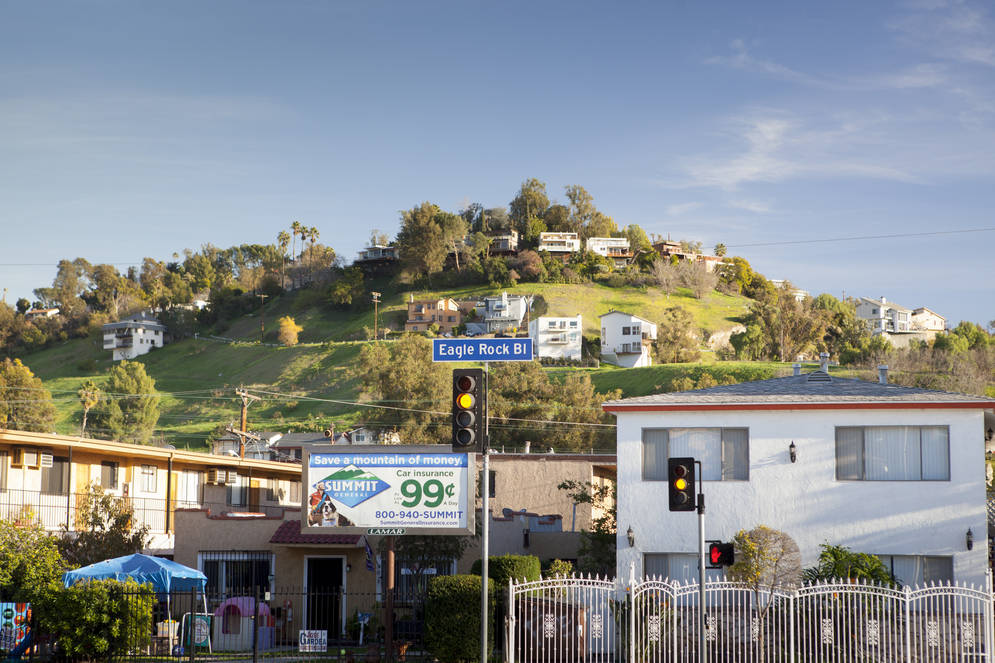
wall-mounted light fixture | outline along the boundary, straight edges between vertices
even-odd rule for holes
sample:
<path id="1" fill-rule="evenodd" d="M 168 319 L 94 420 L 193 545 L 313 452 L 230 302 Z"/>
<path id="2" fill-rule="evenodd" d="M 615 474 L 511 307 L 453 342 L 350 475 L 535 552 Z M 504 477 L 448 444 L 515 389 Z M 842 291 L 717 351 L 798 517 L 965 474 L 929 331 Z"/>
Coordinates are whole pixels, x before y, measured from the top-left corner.
<path id="1" fill-rule="evenodd" d="M 352 568 L 350 563 L 347 563 L 345 568 L 347 573 L 351 572 Z"/>
<path id="2" fill-rule="evenodd" d="M 973 549 L 974 541 L 974 536 L 972 530 L 969 528 L 966 534 L 966 546 L 969 551 Z"/>
<path id="3" fill-rule="evenodd" d="M 789 446 L 789 451 L 790 461 L 795 464 L 797 457 L 797 449 L 793 440 Z"/>
<path id="4" fill-rule="evenodd" d="M 632 530 L 631 524 L 628 528 L 626 533 L 629 547 L 634 547 L 635 541 L 633 528 Z"/>

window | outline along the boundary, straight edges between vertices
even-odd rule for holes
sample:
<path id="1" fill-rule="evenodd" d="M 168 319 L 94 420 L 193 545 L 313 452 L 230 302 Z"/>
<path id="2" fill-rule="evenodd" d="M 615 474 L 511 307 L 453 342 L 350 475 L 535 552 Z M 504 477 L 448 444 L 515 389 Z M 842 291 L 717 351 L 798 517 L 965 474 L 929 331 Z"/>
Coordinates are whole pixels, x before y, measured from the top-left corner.
<path id="1" fill-rule="evenodd" d="M 273 554 L 263 551 L 237 552 L 200 552 L 201 571 L 207 576 L 206 591 L 207 595 L 255 595 L 254 589 L 258 587 L 270 589 L 270 579 L 273 574 Z"/>
<path id="2" fill-rule="evenodd" d="M 577 328 L 578 325 L 576 320 L 572 320 L 574 321 L 570 321 L 569 326 L 572 328 Z"/>
<path id="3" fill-rule="evenodd" d="M 945 556 L 886 555 L 877 555 L 902 585 L 924 586 L 926 583 L 953 582 L 953 557 Z"/>
<path id="4" fill-rule="evenodd" d="M 291 481 L 290 484 L 290 491 L 289 491 L 291 503 L 301 504 L 301 485 L 300 481 Z"/>
<path id="5" fill-rule="evenodd" d="M 749 480 L 749 437 L 747 428 L 673 428 L 669 429 L 643 429 L 643 480 L 667 480 L 667 459 L 671 457 L 692 457 L 701 462 L 701 480 L 714 481 Z"/>
<path id="6" fill-rule="evenodd" d="M 551 319 L 548 323 L 548 327 L 551 328 L 555 328 L 556 326 L 556 321 L 552 320 Z"/>
<path id="7" fill-rule="evenodd" d="M 634 335 L 640 335 L 641 331 L 640 325 L 636 325 L 631 328 L 631 334 Z"/>
<path id="8" fill-rule="evenodd" d="M 103 461 L 101 464 L 101 476 L 100 483 L 102 488 L 107 489 L 117 489 L 118 487 L 119 464 L 117 462 Z"/>
<path id="9" fill-rule="evenodd" d="M 178 473 L 177 484 L 176 508 L 195 508 L 200 506 L 201 492 L 201 472 L 193 470 L 184 470 Z"/>
<path id="10" fill-rule="evenodd" d="M 0 492 L 6 492 L 7 488 L 7 478 L 9 459 L 9 452 L 3 449 L 0 453 Z"/>
<path id="11" fill-rule="evenodd" d="M 42 467 L 41 472 L 41 492 L 47 494 L 55 494 L 62 495 L 68 493 L 68 458 L 64 458 L 55 457 L 51 467 Z"/>
<path id="12" fill-rule="evenodd" d="M 235 482 L 226 486 L 226 504 L 230 506 L 239 506 L 245 504 L 245 481 L 246 477 L 237 476 Z"/>
<path id="13" fill-rule="evenodd" d="M 157 491 L 157 467 L 153 465 L 141 465 L 141 491 L 148 494 L 155 494 Z"/>
<path id="14" fill-rule="evenodd" d="M 643 558 L 643 572 L 646 577 L 657 577 L 674 581 L 697 581 L 699 568 L 698 554 L 690 553 L 644 553 Z M 724 580 L 724 571 L 720 569 L 706 569 L 706 582 L 714 580 Z"/>
<path id="15" fill-rule="evenodd" d="M 621 333 L 624 337 L 630 334 L 630 327 L 623 327 Z"/>
<path id="16" fill-rule="evenodd" d="M 903 480 L 950 481 L 949 454 L 949 429 L 944 426 L 877 426 L 873 427 L 836 427 L 836 480 L 896 481 Z"/>

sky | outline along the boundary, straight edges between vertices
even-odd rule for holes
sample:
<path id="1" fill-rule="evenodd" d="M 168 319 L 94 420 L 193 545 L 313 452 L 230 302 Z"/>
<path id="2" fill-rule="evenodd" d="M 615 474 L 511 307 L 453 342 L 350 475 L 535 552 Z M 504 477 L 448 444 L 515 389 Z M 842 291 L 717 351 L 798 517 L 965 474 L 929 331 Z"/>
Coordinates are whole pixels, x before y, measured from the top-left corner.
<path id="1" fill-rule="evenodd" d="M 166 261 L 186 248 L 272 242 L 294 220 L 319 229 L 321 240 L 350 263 L 375 229 L 395 235 L 401 212 L 427 200 L 454 212 L 472 202 L 506 207 L 526 178 L 545 181 L 550 198 L 563 203 L 565 186 L 582 184 L 619 226 L 636 223 L 649 233 L 727 246 L 771 279 L 783 278 L 815 294 L 877 297 L 985 324 L 995 316 L 995 10 L 989 2 L 922 0 L 903 2 L 504 2 L 130 1 L 0 2 L 0 267 L 8 304 L 51 282 L 58 259 L 80 257 L 125 268 L 147 256 Z"/>

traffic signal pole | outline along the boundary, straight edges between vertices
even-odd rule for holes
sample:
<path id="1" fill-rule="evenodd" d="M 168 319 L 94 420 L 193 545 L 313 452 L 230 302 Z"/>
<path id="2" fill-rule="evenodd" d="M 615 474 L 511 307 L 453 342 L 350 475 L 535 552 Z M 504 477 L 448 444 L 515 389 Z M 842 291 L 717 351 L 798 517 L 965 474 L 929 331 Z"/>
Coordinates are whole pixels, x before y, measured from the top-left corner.
<path id="1" fill-rule="evenodd" d="M 699 641 L 699 663 L 705 663 L 707 659 L 705 647 L 705 595 L 705 532 L 704 523 L 705 505 L 702 485 L 703 474 L 700 460 L 694 462 L 697 466 L 698 484 L 697 506 L 698 518 L 699 548 L 699 617 L 698 621 Z"/>
<path id="2" fill-rule="evenodd" d="M 481 559 L 482 586 L 481 591 L 481 663 L 487 663 L 488 659 L 488 589 L 489 571 L 488 567 L 489 557 L 489 446 L 488 428 L 489 418 L 485 404 L 483 427 L 483 439 L 481 445 L 482 460 L 481 501 L 482 506 L 481 513 L 482 526 Z M 489 363 L 484 361 L 484 380 L 485 390 L 488 383 Z"/>

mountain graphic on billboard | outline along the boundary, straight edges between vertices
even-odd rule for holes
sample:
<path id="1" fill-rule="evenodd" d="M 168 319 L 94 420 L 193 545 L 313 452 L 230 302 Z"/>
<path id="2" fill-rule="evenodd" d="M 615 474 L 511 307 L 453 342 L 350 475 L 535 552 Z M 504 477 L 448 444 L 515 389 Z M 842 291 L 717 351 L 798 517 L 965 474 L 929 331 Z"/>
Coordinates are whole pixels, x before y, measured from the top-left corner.
<path id="1" fill-rule="evenodd" d="M 388 484 L 367 470 L 360 469 L 352 464 L 329 475 L 315 486 L 320 489 L 320 484 L 324 484 L 324 493 L 336 501 L 350 507 L 354 507 L 389 488 Z"/>

